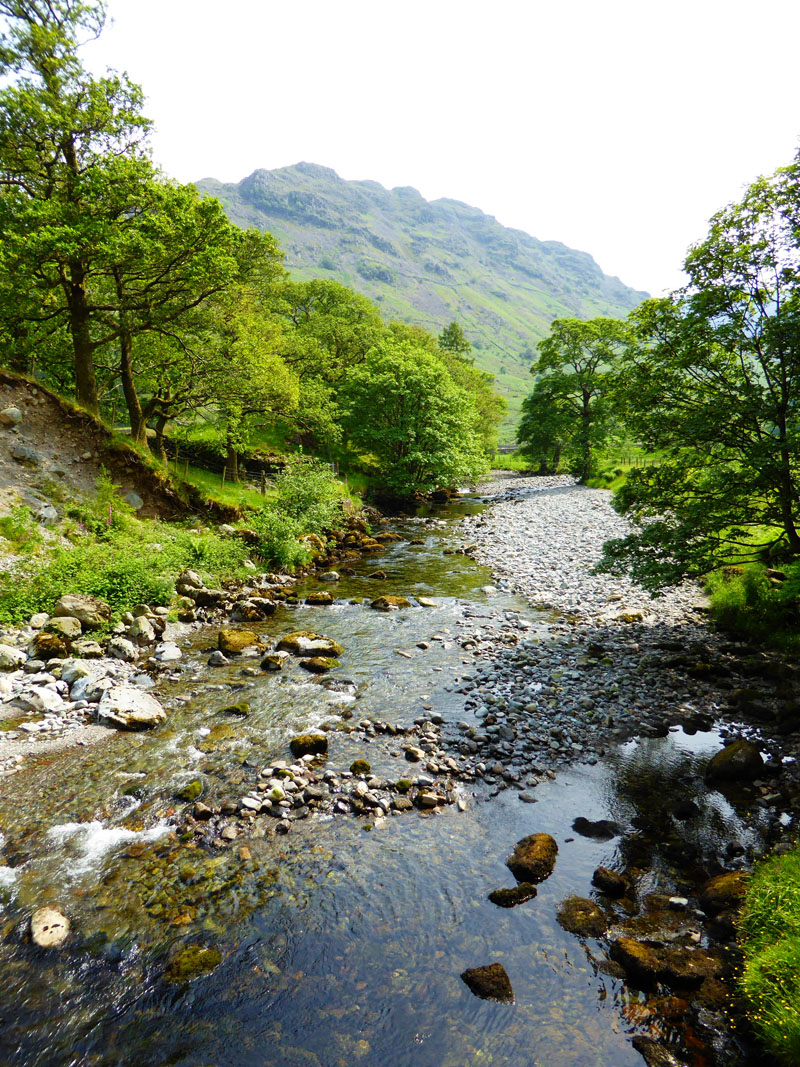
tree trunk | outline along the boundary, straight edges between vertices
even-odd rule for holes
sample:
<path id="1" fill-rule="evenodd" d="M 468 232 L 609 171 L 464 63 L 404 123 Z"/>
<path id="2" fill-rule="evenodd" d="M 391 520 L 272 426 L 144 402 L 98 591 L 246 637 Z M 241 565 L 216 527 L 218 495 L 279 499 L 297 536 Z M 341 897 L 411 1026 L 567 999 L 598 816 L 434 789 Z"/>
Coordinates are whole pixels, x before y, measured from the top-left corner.
<path id="1" fill-rule="evenodd" d="M 239 481 L 239 456 L 229 435 L 226 445 L 226 480 L 237 482 Z"/>
<path id="2" fill-rule="evenodd" d="M 99 402 L 93 360 L 93 348 L 90 331 L 90 311 L 86 288 L 86 272 L 81 260 L 71 260 L 69 266 L 69 274 L 63 278 L 69 313 L 69 326 L 73 346 L 75 369 L 76 397 L 78 403 L 93 414 L 99 415 Z"/>
<path id="3" fill-rule="evenodd" d="M 164 444 L 164 432 L 168 419 L 167 415 L 161 414 L 156 418 L 155 433 L 155 437 L 153 443 L 153 449 L 158 457 L 165 466 L 168 466 L 168 459 Z"/>
<path id="4" fill-rule="evenodd" d="M 115 270 L 115 279 L 119 304 L 119 313 L 120 377 L 129 417 L 131 432 L 131 439 L 142 444 L 146 444 L 146 424 L 133 373 L 133 339 L 127 310 L 124 305 L 124 289 L 120 275 Z"/>

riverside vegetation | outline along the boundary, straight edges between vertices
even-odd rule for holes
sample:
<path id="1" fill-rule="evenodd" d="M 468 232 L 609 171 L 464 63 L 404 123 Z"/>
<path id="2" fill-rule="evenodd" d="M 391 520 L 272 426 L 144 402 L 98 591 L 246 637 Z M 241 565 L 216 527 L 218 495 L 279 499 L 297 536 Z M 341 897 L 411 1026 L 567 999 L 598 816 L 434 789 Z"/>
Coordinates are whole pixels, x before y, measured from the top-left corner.
<path id="1" fill-rule="evenodd" d="M 371 532 L 359 507 L 316 455 L 368 480 L 382 495 L 402 500 L 475 479 L 486 467 L 505 408 L 457 321 L 435 335 L 403 323 L 385 323 L 370 300 L 332 280 L 290 278 L 271 234 L 236 228 L 216 201 L 166 179 L 151 162 L 140 89 L 121 75 L 92 76 L 80 62 L 79 41 L 100 31 L 106 14 L 101 2 L 0 0 L 3 19 L 0 104 L 0 325 L 6 388 L 27 398 L 0 411 L 9 446 L 3 465 L 30 474 L 27 497 L 0 520 L 11 564 L 0 576 L 0 623 L 13 628 L 3 652 L 3 696 L 38 716 L 10 724 L 30 736 L 82 730 L 92 715 L 115 726 L 154 727 L 166 717 L 137 664 L 146 648 L 148 669 L 158 676 L 184 657 L 167 627 L 209 622 L 222 611 L 234 622 L 264 627 L 282 605 L 297 605 L 296 576 L 258 569 L 349 565 L 391 543 L 394 533 Z M 720 624 L 792 641 L 797 619 L 798 556 L 796 395 L 800 155 L 713 218 L 708 236 L 687 257 L 688 285 L 675 295 L 642 303 L 626 320 L 559 318 L 539 347 L 536 386 L 524 406 L 519 443 L 544 474 L 566 462 L 583 481 L 604 477 L 596 458 L 623 438 L 645 449 L 653 463 L 628 472 L 614 501 L 630 525 L 606 542 L 600 570 L 615 577 L 626 571 L 658 593 L 688 578 L 707 577 Z M 543 771 L 531 758 L 598 763 L 593 748 L 663 724 L 646 722 L 646 696 L 601 724 L 593 713 L 622 687 L 582 691 L 583 728 L 560 720 L 543 748 L 535 723 L 561 675 L 548 650 L 492 675 L 482 729 L 466 723 L 451 755 L 435 715 L 406 726 L 364 719 L 348 732 L 360 741 L 401 737 L 406 761 L 426 762 L 427 775 L 381 778 L 360 755 L 345 776 L 310 766 L 328 747 L 317 732 L 294 737 L 292 764 L 276 760 L 235 781 L 250 792 L 205 804 L 201 779 L 185 784 L 180 838 L 194 847 L 224 850 L 257 818 L 268 816 L 282 835 L 315 813 L 434 813 L 467 803 L 457 783 L 540 785 Z M 207 520 L 213 503 L 164 481 L 159 490 L 183 525 L 144 518 L 150 503 L 99 468 L 95 493 L 80 500 L 59 487 L 56 465 L 41 458 L 28 436 L 38 406 L 53 396 L 42 383 L 110 422 L 123 405 L 131 439 L 103 446 L 151 471 L 150 495 L 169 435 L 212 443 L 235 485 L 241 459 L 254 444 L 292 453 L 259 505 L 221 525 Z M 797 960 L 796 851 L 759 866 L 749 884 L 739 868 L 722 872 L 734 882 L 704 887 L 707 934 L 663 921 L 659 941 L 727 934 L 743 894 L 741 989 L 757 1032 L 778 1057 L 792 1063 L 800 1043 L 798 990 L 784 974 Z M 609 953 L 633 985 L 704 989 L 681 1013 L 720 1008 L 715 981 L 727 969 L 717 952 L 658 953 L 625 933 Z M 254 630 L 225 627 L 206 665 L 227 671 L 235 656 L 263 655 L 259 668 L 244 666 L 241 678 L 281 672 L 292 654 L 307 675 L 334 671 L 345 646 L 307 630 L 266 641 Z M 778 742 L 749 729 L 708 765 L 709 780 L 754 779 L 765 807 L 797 797 Z M 544 846 L 548 870 L 512 863 L 521 885 L 488 897 L 502 907 L 530 902 L 556 862 L 555 838 L 539 833 L 523 837 L 513 856 Z M 573 894 L 557 913 L 563 928 L 596 940 L 623 915 Z M 180 984 L 216 970 L 223 958 L 216 949 L 191 944 L 165 965 L 166 980 Z M 764 718 L 792 736 L 795 693 L 790 667 L 766 660 L 780 681 Z M 514 992 L 502 964 L 464 970 L 464 981 L 477 995 L 508 1003 Z M 70 937 L 65 917 L 40 908 L 29 926 L 36 945 L 55 948 Z M 617 642 L 617 629 L 645 622 L 634 609 L 613 619 L 612 650 L 632 665 L 649 641 Z M 597 868 L 594 885 L 605 897 L 626 899 L 635 875 Z M 709 645 L 710 659 L 688 664 L 696 679 L 742 679 Z M 674 1063 L 662 1046 L 662 1021 L 635 1046 L 649 1063 Z M 372 608 L 391 617 L 426 603 L 393 593 L 368 599 Z M 186 912 L 159 896 L 148 914 L 179 924 L 195 922 L 196 896 Z M 620 835 L 611 820 L 574 820 L 577 833 Z M 322 610 L 338 600 L 329 590 L 307 590 L 302 607 Z M 758 709 L 763 688 L 736 687 L 738 710 Z M 234 727 L 224 722 L 206 730 L 207 747 L 234 739 Z M 496 259 L 497 231 L 480 217 L 475 228 Z M 515 676 L 533 666 L 543 679 L 516 693 Z M 242 701 L 218 710 L 246 721 L 250 708 Z M 777 795 L 759 777 L 762 771 L 782 775 Z M 585 604 L 558 608 L 579 624 Z M 490 680 L 484 675 L 461 686 L 466 696 Z M 588 659 L 609 666 L 602 641 Z M 535 602 L 538 592 L 523 575 L 518 585 Z M 356 695 L 333 679 L 325 692 Z M 69 653 L 101 663 L 97 675 Z M 480 653 L 480 633 L 459 646 Z M 627 841 L 631 871 L 642 855 Z M 756 742 L 774 748 L 765 766 Z M 362 256 L 360 277 L 375 271 Z"/>

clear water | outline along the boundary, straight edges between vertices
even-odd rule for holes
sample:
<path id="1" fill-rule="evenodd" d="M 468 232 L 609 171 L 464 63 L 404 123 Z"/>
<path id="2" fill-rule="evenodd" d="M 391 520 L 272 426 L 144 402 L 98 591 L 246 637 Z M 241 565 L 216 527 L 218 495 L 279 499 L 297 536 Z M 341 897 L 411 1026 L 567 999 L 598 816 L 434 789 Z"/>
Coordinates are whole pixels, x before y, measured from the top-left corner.
<path id="1" fill-rule="evenodd" d="M 707 792 L 702 781 L 702 759 L 720 746 L 715 733 L 633 741 L 594 766 L 580 765 L 536 789 L 537 803 L 525 805 L 511 789 L 494 798 L 477 786 L 467 809 L 393 818 L 367 833 L 362 819 L 315 817 L 293 825 L 289 836 L 239 841 L 220 854 L 208 854 L 165 833 L 176 807 L 175 790 L 199 776 L 209 797 L 235 796 L 262 763 L 287 754 L 287 738 L 350 707 L 356 715 L 408 723 L 428 704 L 451 722 L 465 716 L 458 684 L 473 662 L 451 638 L 509 610 L 536 617 L 514 597 L 481 593 L 490 575 L 465 556 L 443 555 L 459 515 L 478 505 L 457 504 L 443 528 L 400 523 L 404 535 L 426 537 L 423 546 L 401 544 L 357 565 L 358 573 L 334 587 L 342 600 L 332 608 L 286 607 L 259 628 L 274 637 L 298 628 L 326 633 L 346 648 L 335 677 L 352 682 L 355 691 L 333 692 L 294 666 L 282 676 L 243 677 L 244 660 L 218 671 L 204 666 L 216 630 L 195 634 L 177 675 L 161 687 L 170 722 L 154 736 L 116 734 L 92 751 L 63 755 L 2 783 L 0 877 L 0 1063 L 32 1065 L 340 1065 L 634 1067 L 643 1061 L 630 1045 L 633 994 L 599 968 L 604 957 L 597 941 L 582 942 L 559 928 L 554 913 L 565 895 L 590 895 L 592 873 L 599 864 L 639 866 L 642 889 L 680 891 L 690 872 L 734 840 L 747 847 L 758 836 L 721 794 Z M 489 903 L 489 891 L 514 884 L 504 862 L 518 838 L 538 830 L 553 834 L 560 846 L 556 868 L 535 899 L 509 911 Z M 74 923 L 70 945 L 55 954 L 38 951 L 23 936 L 28 915 L 45 902 L 61 906 Z M 164 962 L 178 947 L 191 943 L 217 947 L 223 960 L 213 973 L 181 987 L 164 982 Z M 476 999 L 459 978 L 463 968 L 502 961 L 513 983 L 515 1003 L 499 1004 Z M 379 747 L 333 732 L 328 764 L 341 770 L 360 755 L 379 773 L 398 777 L 401 767 Z M 385 614 L 347 600 L 390 593 L 433 596 L 439 606 Z M 604 844 L 578 836 L 571 827 L 577 817 L 615 819 L 629 832 Z M 689 830 L 670 816 L 670 798 L 693 796 L 704 812 Z M 221 720 L 221 707 L 244 699 L 252 708 L 246 720 Z M 365 577 L 378 566 L 389 574 L 383 583 Z"/>

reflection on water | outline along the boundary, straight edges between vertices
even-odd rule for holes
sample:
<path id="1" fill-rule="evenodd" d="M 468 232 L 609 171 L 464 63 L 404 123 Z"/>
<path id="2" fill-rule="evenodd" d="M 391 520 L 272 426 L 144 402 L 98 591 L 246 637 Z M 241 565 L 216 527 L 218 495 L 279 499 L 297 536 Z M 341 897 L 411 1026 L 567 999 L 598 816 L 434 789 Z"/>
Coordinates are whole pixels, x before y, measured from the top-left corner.
<path id="1" fill-rule="evenodd" d="M 757 829 L 743 825 L 734 802 L 704 788 L 701 757 L 720 746 L 714 733 L 647 739 L 623 747 L 595 766 L 580 766 L 536 788 L 536 804 L 523 804 L 511 790 L 489 801 L 479 788 L 466 812 L 412 813 L 365 833 L 362 820 L 312 818 L 296 824 L 288 838 L 253 838 L 212 854 L 163 834 L 177 790 L 199 775 L 207 796 L 221 796 L 285 750 L 290 734 L 333 718 L 349 704 L 357 715 L 408 723 L 431 705 L 450 722 L 465 715 L 456 681 L 472 661 L 453 640 L 466 616 L 526 608 L 519 601 L 479 593 L 489 575 L 464 556 L 443 556 L 448 531 L 408 524 L 407 535 L 425 537 L 423 546 L 396 545 L 379 558 L 386 582 L 365 577 L 377 564 L 365 561 L 335 588 L 342 602 L 331 608 L 286 608 L 259 628 L 273 636 L 302 627 L 326 633 L 346 647 L 338 676 L 351 680 L 356 690 L 337 694 L 293 667 L 285 677 L 242 676 L 245 660 L 213 672 L 204 666 L 214 633 L 193 636 L 193 650 L 163 689 L 171 713 L 167 728 L 150 737 L 117 735 L 106 746 L 7 782 L 0 813 L 13 880 L 0 878 L 2 1058 L 6 1064 L 301 1065 L 546 1065 L 550 1067 L 634 1067 L 643 1061 L 630 1045 L 630 993 L 599 969 L 602 951 L 565 933 L 554 920 L 557 907 L 567 894 L 589 895 L 596 866 L 637 868 L 648 889 L 671 891 L 734 842 L 745 848 L 755 843 Z M 543 830 L 560 845 L 556 869 L 533 900 L 509 911 L 489 903 L 488 892 L 514 883 L 504 861 L 519 837 Z M 75 933 L 69 949 L 53 955 L 32 949 L 23 935 L 26 916 L 45 901 L 61 904 L 73 919 Z M 164 982 L 164 962 L 186 943 L 216 945 L 223 961 L 212 974 L 183 987 Z M 502 961 L 514 986 L 515 1004 L 496 1004 L 476 999 L 458 978 L 463 968 Z M 399 774 L 397 763 L 379 749 L 333 734 L 329 763 L 338 770 L 364 755 L 381 774 Z M 384 615 L 348 600 L 388 592 L 432 595 L 439 606 Z M 572 828 L 575 818 L 614 819 L 625 832 L 607 843 L 580 837 Z M 232 722 L 218 713 L 234 699 L 250 704 L 249 717 Z M 675 813 L 675 798 L 691 799 L 699 811 L 688 820 Z"/>

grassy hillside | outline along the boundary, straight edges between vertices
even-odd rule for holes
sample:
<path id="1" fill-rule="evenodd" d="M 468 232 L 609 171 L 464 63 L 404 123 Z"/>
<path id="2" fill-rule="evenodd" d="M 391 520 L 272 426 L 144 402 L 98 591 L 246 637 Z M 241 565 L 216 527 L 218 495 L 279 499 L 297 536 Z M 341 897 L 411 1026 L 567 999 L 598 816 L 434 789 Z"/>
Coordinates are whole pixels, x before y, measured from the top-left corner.
<path id="1" fill-rule="evenodd" d="M 496 376 L 499 389 L 510 400 L 511 416 L 504 436 L 511 438 L 521 399 L 531 390 L 529 370 L 537 342 L 546 334 L 554 317 L 624 316 L 646 296 L 605 275 L 588 254 L 505 227 L 476 208 L 447 198 L 428 203 L 413 187 L 387 189 L 372 181 L 344 181 L 333 170 L 308 163 L 271 171 L 259 170 L 237 184 L 224 184 L 210 178 L 197 183 L 200 189 L 219 198 L 233 222 L 274 232 L 285 252 L 287 268 L 298 278 L 325 277 L 337 280 L 373 299 L 388 319 L 397 318 L 438 332 L 447 322 L 458 319 L 475 350 L 476 363 Z"/>

